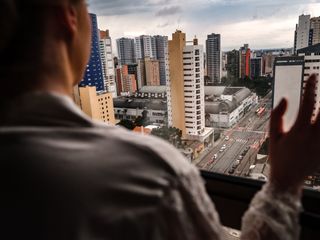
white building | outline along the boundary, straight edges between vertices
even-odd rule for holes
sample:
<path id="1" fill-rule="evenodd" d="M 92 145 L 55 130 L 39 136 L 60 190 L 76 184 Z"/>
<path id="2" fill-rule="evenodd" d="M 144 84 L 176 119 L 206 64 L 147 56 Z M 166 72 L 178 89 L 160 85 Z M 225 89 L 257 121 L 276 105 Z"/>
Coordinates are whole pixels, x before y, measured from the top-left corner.
<path id="1" fill-rule="evenodd" d="M 295 37 L 295 51 L 309 46 L 310 34 L 310 15 L 300 15 L 299 18 L 299 22 L 296 26 Z"/>
<path id="2" fill-rule="evenodd" d="M 310 23 L 311 32 L 312 40 L 312 44 L 310 45 L 314 45 L 320 43 L 320 17 L 313 17 L 315 18 L 311 18 Z"/>
<path id="3" fill-rule="evenodd" d="M 196 136 L 200 135 L 205 132 L 205 110 L 204 87 L 204 68 L 203 70 L 204 61 L 203 46 L 199 45 L 188 45 L 184 47 L 183 56 L 184 73 L 185 111 L 185 119 L 186 133 L 191 136 Z"/>
<path id="4" fill-rule="evenodd" d="M 245 114 L 255 105 L 258 103 L 258 98 L 256 94 L 251 92 L 249 89 L 242 87 L 211 87 L 207 86 L 205 89 L 206 103 L 205 101 L 206 120 L 206 124 L 208 127 L 229 128 L 233 126 L 240 121 Z"/>
<path id="5" fill-rule="evenodd" d="M 147 58 L 156 58 L 156 52 L 155 39 L 151 36 L 141 35 L 143 36 L 135 37 L 135 55 L 137 60 Z"/>
<path id="6" fill-rule="evenodd" d="M 316 74 L 319 78 L 320 72 L 320 44 L 318 44 L 299 50 L 298 53 L 300 57 L 304 56 L 304 62 L 303 87 L 305 86 L 306 82 L 311 75 Z M 315 110 L 314 111 L 313 116 L 313 120 L 314 120 L 317 114 L 320 107 L 320 88 L 319 79 L 318 79 L 315 96 L 316 102 Z"/>
<path id="7" fill-rule="evenodd" d="M 282 57 L 276 58 L 275 63 L 274 81 L 273 92 L 273 107 L 275 108 L 280 102 L 282 98 L 286 98 L 288 101 L 288 108 L 284 117 L 284 131 L 290 130 L 294 123 L 298 114 L 301 99 L 302 95 L 302 85 L 304 70 L 303 68 L 304 64 L 304 57 L 299 57 L 295 56 L 293 57 Z"/>
<path id="8" fill-rule="evenodd" d="M 102 63 L 103 75 L 104 73 L 105 89 L 110 93 L 111 93 L 114 98 L 117 97 L 116 83 L 115 79 L 115 75 L 114 60 L 112 52 L 112 42 L 111 38 L 109 34 L 109 30 L 106 31 L 106 36 L 101 38 L 100 41 L 100 54 Z"/>

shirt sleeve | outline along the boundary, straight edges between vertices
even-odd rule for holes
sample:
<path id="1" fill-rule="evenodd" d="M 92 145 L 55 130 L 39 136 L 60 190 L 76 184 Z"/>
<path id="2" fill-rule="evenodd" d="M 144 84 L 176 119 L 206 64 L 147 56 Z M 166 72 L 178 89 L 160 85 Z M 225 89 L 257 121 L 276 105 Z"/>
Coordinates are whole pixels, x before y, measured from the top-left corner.
<path id="1" fill-rule="evenodd" d="M 164 239 L 185 240 L 223 240 L 227 239 L 224 237 L 225 231 L 220 222 L 220 220 L 214 205 L 206 192 L 203 181 L 197 169 L 193 169 L 189 174 L 179 177 L 175 187 L 171 188 L 170 193 L 167 193 L 164 201 L 162 204 L 165 210 L 161 210 L 160 218 L 164 219 L 166 225 L 174 225 L 174 228 L 170 230 L 168 234 L 163 235 Z"/>
<path id="2" fill-rule="evenodd" d="M 300 235 L 299 215 L 302 209 L 300 199 L 300 197 L 287 192 L 280 192 L 274 188 L 272 184 L 267 183 L 259 193 L 253 199 L 249 209 L 243 217 L 242 226 L 242 234 L 241 239 L 246 240 L 263 240 L 267 239 L 280 240 L 298 240 Z"/>

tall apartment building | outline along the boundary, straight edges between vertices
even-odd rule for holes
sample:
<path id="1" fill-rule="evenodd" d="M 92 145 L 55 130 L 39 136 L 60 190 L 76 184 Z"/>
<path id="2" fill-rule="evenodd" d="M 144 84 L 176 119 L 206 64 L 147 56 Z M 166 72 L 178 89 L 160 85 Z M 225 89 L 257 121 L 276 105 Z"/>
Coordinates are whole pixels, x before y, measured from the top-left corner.
<path id="1" fill-rule="evenodd" d="M 177 30 L 172 36 L 172 40 L 169 41 L 169 55 L 170 77 L 167 88 L 168 88 L 167 96 L 168 100 L 168 118 L 169 126 L 173 126 L 182 130 L 183 137 L 189 139 L 203 139 L 208 135 L 212 134 L 213 131 L 205 128 L 205 105 L 204 92 L 203 47 L 199 45 L 186 45 L 186 35 L 180 31 Z"/>
<path id="2" fill-rule="evenodd" d="M 307 47 L 310 45 L 310 15 L 304 15 L 304 14 L 299 16 L 299 21 L 297 25 L 296 24 L 295 39 L 295 44 L 294 46 L 295 52 L 300 49 Z"/>
<path id="3" fill-rule="evenodd" d="M 100 52 L 101 56 L 102 66 L 105 82 L 105 88 L 108 92 L 112 93 L 113 97 L 117 96 L 116 86 L 115 77 L 114 58 L 112 52 L 112 41 L 108 30 L 104 31 L 100 31 Z"/>
<path id="4" fill-rule="evenodd" d="M 117 76 L 117 92 L 118 96 L 122 95 L 123 94 L 127 94 L 129 95 L 137 91 L 137 87 L 136 78 L 134 74 L 130 74 L 129 71 L 128 65 L 124 65 L 119 67 L 118 67 L 116 72 Z"/>
<path id="5" fill-rule="evenodd" d="M 282 98 L 285 97 L 288 99 L 289 103 L 287 112 L 285 115 L 285 130 L 289 130 L 292 125 L 293 125 L 298 113 L 301 101 L 304 93 L 304 89 L 307 79 L 313 74 L 320 75 L 320 43 L 312 46 L 298 50 L 298 56 L 288 57 L 280 57 L 276 58 L 275 63 L 275 73 L 274 93 L 273 106 L 276 107 Z M 315 120 L 316 115 L 320 106 L 320 86 L 318 80 L 315 95 L 315 101 L 316 103 L 313 114 L 313 120 Z"/>
<path id="6" fill-rule="evenodd" d="M 248 44 L 244 44 L 244 46 L 240 48 L 240 75 L 239 77 L 243 79 L 243 78 L 248 77 L 250 77 L 250 73 L 251 57 L 251 51 Z"/>
<path id="7" fill-rule="evenodd" d="M 160 80 L 160 85 L 165 86 L 167 81 L 169 78 L 169 69 L 168 50 L 168 37 L 166 36 L 162 36 L 156 35 L 158 36 L 154 36 L 156 47 L 156 58 L 159 62 Z"/>
<path id="8" fill-rule="evenodd" d="M 91 22 L 92 36 L 91 53 L 89 62 L 86 69 L 84 79 L 80 82 L 79 86 L 81 87 L 88 86 L 95 86 L 97 91 L 105 91 L 105 82 L 102 65 L 101 58 L 99 40 L 98 26 L 97 21 L 97 16 L 94 14 L 90 14 Z"/>
<path id="9" fill-rule="evenodd" d="M 250 65 L 251 73 L 251 77 L 250 75 L 251 79 L 253 79 L 259 77 L 263 75 L 263 70 L 264 66 L 263 65 L 263 61 L 262 57 L 254 57 L 256 58 L 251 58 L 251 67 Z"/>
<path id="10" fill-rule="evenodd" d="M 80 101 L 80 107 L 88 116 L 94 120 L 102 121 L 106 123 L 116 124 L 115 123 L 115 118 L 112 94 L 107 92 L 98 92 L 97 94 L 96 87 L 92 86 L 86 86 L 84 87 L 80 87 L 76 90 L 79 91 L 74 94 L 79 97 Z"/>
<path id="11" fill-rule="evenodd" d="M 135 49 L 136 59 L 152 58 L 156 58 L 156 45 L 155 40 L 152 36 L 142 35 L 143 36 L 136 37 L 135 40 Z"/>
<path id="12" fill-rule="evenodd" d="M 119 60 L 119 64 L 122 65 L 131 64 L 136 62 L 135 57 L 135 48 L 134 39 L 126 38 L 119 38 L 121 39 L 117 39 L 117 47 Z"/>
<path id="13" fill-rule="evenodd" d="M 315 45 L 319 43 L 320 43 L 320 17 L 315 17 L 310 19 L 311 39 L 311 45 Z"/>
<path id="14" fill-rule="evenodd" d="M 222 74 L 222 62 L 221 41 L 221 35 L 212 33 L 212 34 L 207 36 L 206 45 L 207 68 L 207 74 L 211 81 L 210 83 L 209 81 L 209 85 L 213 85 L 215 83 L 219 83 L 221 82 Z"/>
<path id="15" fill-rule="evenodd" d="M 168 37 L 164 36 L 149 36 L 143 35 L 135 38 L 135 49 L 136 59 L 139 64 L 139 61 L 142 68 L 144 65 L 143 60 L 147 58 L 158 60 L 159 61 L 160 85 L 166 85 L 166 82 L 169 76 L 168 53 Z M 141 78 L 138 82 L 143 83 L 145 80 Z M 140 88 L 144 86 L 142 84 Z"/>
<path id="16" fill-rule="evenodd" d="M 226 66 L 227 72 L 227 77 L 230 79 L 236 80 L 239 79 L 240 75 L 240 53 L 239 51 L 234 49 L 234 50 L 231 51 L 227 53 L 227 62 Z"/>
<path id="17" fill-rule="evenodd" d="M 158 60 L 150 59 L 145 59 L 145 63 L 146 83 L 147 86 L 160 86 L 160 75 L 159 66 L 159 62 Z"/>

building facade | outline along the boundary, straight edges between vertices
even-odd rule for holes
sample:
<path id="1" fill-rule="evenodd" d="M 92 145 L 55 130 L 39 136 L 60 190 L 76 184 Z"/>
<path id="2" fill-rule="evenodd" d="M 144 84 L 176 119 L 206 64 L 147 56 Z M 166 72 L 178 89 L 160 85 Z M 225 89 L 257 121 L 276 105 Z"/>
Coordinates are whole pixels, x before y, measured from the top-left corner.
<path id="1" fill-rule="evenodd" d="M 109 29 L 105 31 L 100 31 L 100 52 L 101 56 L 102 66 L 105 82 L 105 88 L 108 92 L 112 93 L 113 97 L 117 97 L 116 85 L 115 76 L 114 59 L 112 51 L 112 40 L 109 33 Z"/>
<path id="2" fill-rule="evenodd" d="M 91 44 L 91 53 L 89 62 L 86 68 L 85 74 L 83 80 L 80 82 L 79 86 L 81 87 L 90 86 L 95 86 L 97 91 L 99 92 L 101 91 L 105 91 L 105 82 L 102 63 L 101 61 L 101 57 L 99 39 L 98 25 L 97 20 L 97 16 L 94 14 L 90 14 L 91 22 L 92 26 L 91 28 L 92 32 L 91 37 L 92 35 Z"/>
<path id="3" fill-rule="evenodd" d="M 137 91 L 137 83 L 136 79 L 135 74 L 130 74 L 129 71 L 129 66 L 131 65 L 124 65 L 122 66 L 117 68 L 116 72 L 117 78 L 116 77 L 117 83 L 117 92 L 118 96 L 125 95 L 129 95 Z"/>
<path id="4" fill-rule="evenodd" d="M 166 36 L 162 36 L 156 35 L 158 36 L 154 36 L 156 47 L 156 58 L 159 62 L 160 81 L 160 85 L 165 86 L 166 86 L 166 83 L 169 77 L 169 69 L 168 50 L 168 37 Z"/>
<path id="5" fill-rule="evenodd" d="M 262 57 L 257 57 L 255 58 L 251 58 L 251 67 L 250 65 L 251 73 L 251 79 L 257 78 L 262 76 L 263 74 L 263 70 L 264 66 L 263 65 L 263 61 Z"/>
<path id="6" fill-rule="evenodd" d="M 240 48 L 240 64 L 239 62 L 240 68 L 240 78 L 245 79 L 243 78 L 250 77 L 250 73 L 251 57 L 251 51 L 248 44 L 244 44 L 244 46 Z"/>
<path id="7" fill-rule="evenodd" d="M 79 93 L 78 93 L 80 100 L 80 106 L 84 113 L 85 112 L 91 119 L 101 121 L 106 123 L 115 124 L 115 118 L 113 102 L 113 97 L 111 93 L 105 92 L 97 92 L 95 87 L 85 86 L 87 87 L 79 87 L 78 89 Z"/>
<path id="8" fill-rule="evenodd" d="M 311 38 L 312 34 L 310 31 L 310 15 L 304 15 L 304 14 L 299 16 L 299 21 L 297 25 L 296 26 L 294 43 L 294 48 L 295 52 L 300 49 L 307 47 L 310 45 L 311 45 Z"/>
<path id="9" fill-rule="evenodd" d="M 227 62 L 226 66 L 227 72 L 227 76 L 229 79 L 236 80 L 240 78 L 240 52 L 237 50 L 233 50 L 227 53 Z"/>
<path id="10" fill-rule="evenodd" d="M 119 38 L 121 39 L 117 39 L 117 47 L 119 60 L 119 64 L 122 65 L 131 64 L 136 62 L 135 57 L 135 48 L 134 39 L 126 38 Z"/>
<path id="11" fill-rule="evenodd" d="M 146 85 L 149 86 L 160 86 L 160 75 L 159 62 L 158 60 L 150 59 L 145 59 L 145 67 Z"/>
<path id="12" fill-rule="evenodd" d="M 203 142 L 213 134 L 213 129 L 209 129 L 205 128 L 204 81 L 204 73 L 203 64 L 204 60 L 203 56 L 203 46 L 198 45 L 196 40 L 193 41 L 194 45 L 186 45 L 186 35 L 178 30 L 172 35 L 172 40 L 169 41 L 169 55 L 170 79 L 168 82 L 168 114 L 169 126 L 172 126 L 182 130 L 183 138 L 191 140 L 198 140 Z"/>
<path id="13" fill-rule="evenodd" d="M 221 83 L 222 73 L 222 62 L 221 41 L 221 35 L 212 33 L 212 34 L 207 36 L 206 45 L 206 52 L 207 62 L 206 60 L 207 66 L 207 76 L 210 78 L 211 82 L 209 82 L 209 85 L 213 85 L 215 83 Z"/>

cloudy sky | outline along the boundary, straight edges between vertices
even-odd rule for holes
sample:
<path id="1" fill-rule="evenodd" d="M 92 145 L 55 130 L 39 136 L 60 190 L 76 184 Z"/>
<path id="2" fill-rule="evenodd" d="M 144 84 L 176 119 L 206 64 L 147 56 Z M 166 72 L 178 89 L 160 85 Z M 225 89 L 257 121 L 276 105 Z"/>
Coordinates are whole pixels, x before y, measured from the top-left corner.
<path id="1" fill-rule="evenodd" d="M 300 14 L 310 14 L 313 16 L 320 16 L 320 0 L 88 0 L 90 12 L 98 14 L 99 29 L 109 29 L 113 39 L 119 38 L 124 36 L 131 37 L 144 34 L 151 35 L 167 35 L 170 39 L 172 34 L 177 28 L 187 33 L 187 37 L 191 40 L 196 34 L 201 44 L 205 43 L 206 35 L 212 33 L 220 33 L 222 36 L 222 46 L 223 50 L 237 49 L 244 43 L 249 43 L 252 49 L 292 47 L 293 43 L 294 30 Z"/>

